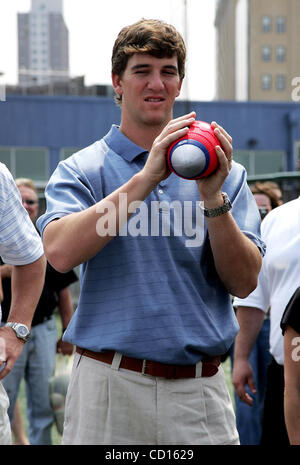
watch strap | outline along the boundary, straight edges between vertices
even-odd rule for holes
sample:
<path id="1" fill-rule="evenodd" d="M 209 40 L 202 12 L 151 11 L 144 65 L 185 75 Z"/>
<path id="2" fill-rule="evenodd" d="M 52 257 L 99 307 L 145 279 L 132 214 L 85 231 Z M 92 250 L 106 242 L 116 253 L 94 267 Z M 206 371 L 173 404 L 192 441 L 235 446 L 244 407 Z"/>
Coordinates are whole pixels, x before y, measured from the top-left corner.
<path id="1" fill-rule="evenodd" d="M 222 206 L 210 209 L 204 207 L 203 209 L 205 217 L 216 217 L 221 215 L 229 211 L 232 207 L 230 200 L 227 194 L 223 192 L 222 193 L 223 201 L 224 201 Z"/>
<path id="2" fill-rule="evenodd" d="M 8 322 L 4 325 L 7 327 L 11 327 L 14 331 L 17 337 L 23 341 L 23 342 L 27 342 L 29 340 L 30 336 L 30 332 L 27 326 L 23 323 L 12 322 Z M 25 328 L 27 330 L 27 334 L 23 335 L 18 331 L 18 329 L 20 326 Z"/>

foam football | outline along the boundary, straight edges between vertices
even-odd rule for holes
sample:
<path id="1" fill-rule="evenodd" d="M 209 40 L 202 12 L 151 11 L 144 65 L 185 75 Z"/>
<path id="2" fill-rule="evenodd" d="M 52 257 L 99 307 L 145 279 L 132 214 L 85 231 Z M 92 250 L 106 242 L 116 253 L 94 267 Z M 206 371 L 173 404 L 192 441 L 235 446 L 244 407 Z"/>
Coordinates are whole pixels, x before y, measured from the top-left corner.
<path id="1" fill-rule="evenodd" d="M 211 125 L 206 122 L 200 121 L 196 121 L 191 125 L 187 134 L 170 145 L 167 152 L 167 159 L 168 165 L 173 172 L 184 179 L 198 179 L 209 175 L 215 171 L 219 164 L 217 156 L 215 151 L 215 147 L 220 144 L 211 127 Z"/>

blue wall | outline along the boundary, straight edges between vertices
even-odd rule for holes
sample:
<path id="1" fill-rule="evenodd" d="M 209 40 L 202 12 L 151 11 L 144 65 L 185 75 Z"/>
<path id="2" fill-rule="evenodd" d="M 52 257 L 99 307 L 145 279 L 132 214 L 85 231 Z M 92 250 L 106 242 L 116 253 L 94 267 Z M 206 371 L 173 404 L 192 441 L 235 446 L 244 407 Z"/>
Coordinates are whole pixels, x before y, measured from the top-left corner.
<path id="1" fill-rule="evenodd" d="M 59 159 L 59 152 L 61 147 L 84 147 L 101 138 L 109 129 L 112 123 L 118 124 L 120 120 L 120 110 L 114 103 L 112 97 L 81 97 L 59 96 L 7 96 L 7 102 L 0 102 L 0 146 L 29 146 L 48 147 L 50 151 L 50 173 L 54 169 Z M 206 102 L 192 102 L 176 101 L 174 111 L 174 116 L 178 116 L 192 110 L 196 111 L 197 119 L 208 121 L 216 120 L 220 124 L 232 135 L 235 149 L 244 150 L 249 149 L 248 141 L 256 138 L 257 144 L 254 150 L 284 150 L 287 154 L 287 170 L 295 170 L 293 155 L 294 140 L 300 140 L 300 108 L 299 103 L 263 102 L 224 102 L 220 101 Z"/>

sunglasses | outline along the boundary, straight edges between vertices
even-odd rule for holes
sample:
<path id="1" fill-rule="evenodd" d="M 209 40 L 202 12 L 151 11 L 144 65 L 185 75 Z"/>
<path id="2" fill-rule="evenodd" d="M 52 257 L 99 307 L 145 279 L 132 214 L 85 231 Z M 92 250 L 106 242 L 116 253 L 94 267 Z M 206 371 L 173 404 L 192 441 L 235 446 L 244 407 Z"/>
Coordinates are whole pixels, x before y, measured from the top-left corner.
<path id="1" fill-rule="evenodd" d="M 27 199 L 23 201 L 26 205 L 34 205 L 38 203 L 36 200 Z"/>

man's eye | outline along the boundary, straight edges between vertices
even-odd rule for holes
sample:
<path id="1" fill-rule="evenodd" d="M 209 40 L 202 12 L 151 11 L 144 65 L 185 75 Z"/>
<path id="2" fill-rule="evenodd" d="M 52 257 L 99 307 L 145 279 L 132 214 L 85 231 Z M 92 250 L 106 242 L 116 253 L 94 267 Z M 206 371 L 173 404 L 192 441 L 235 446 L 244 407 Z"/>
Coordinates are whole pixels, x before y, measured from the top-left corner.
<path id="1" fill-rule="evenodd" d="M 163 71 L 164 74 L 169 75 L 175 75 L 177 74 L 173 71 L 170 71 L 167 70 Z"/>

